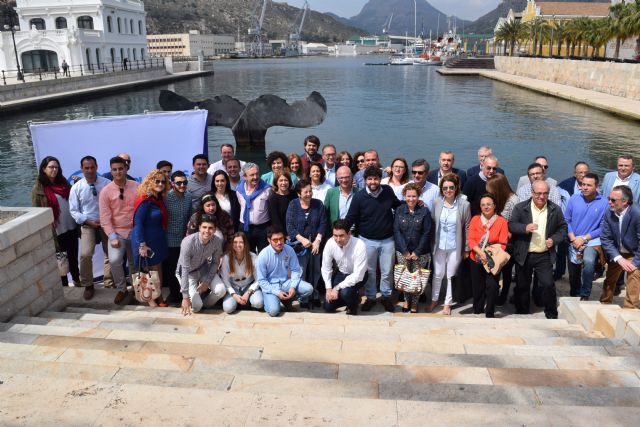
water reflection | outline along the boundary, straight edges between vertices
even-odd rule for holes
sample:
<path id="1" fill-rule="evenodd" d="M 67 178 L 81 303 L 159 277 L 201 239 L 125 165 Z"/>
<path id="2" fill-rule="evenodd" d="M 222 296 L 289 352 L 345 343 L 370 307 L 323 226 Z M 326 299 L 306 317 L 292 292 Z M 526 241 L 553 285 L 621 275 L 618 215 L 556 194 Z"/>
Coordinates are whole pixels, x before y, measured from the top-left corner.
<path id="1" fill-rule="evenodd" d="M 637 144 L 638 124 L 580 105 L 478 77 L 441 77 L 430 67 L 365 67 L 363 58 L 308 58 L 306 59 L 223 62 L 216 64 L 216 75 L 112 96 L 38 112 L 7 117 L 0 120 L 0 167 L 7 171 L 0 183 L 0 205 L 27 205 L 36 170 L 27 121 L 69 120 L 94 116 L 107 116 L 141 113 L 160 109 L 157 100 L 159 90 L 168 88 L 194 100 L 209 98 L 219 94 L 227 94 L 246 102 L 266 93 L 272 93 L 291 101 L 305 98 L 313 90 L 319 91 L 328 102 L 328 113 L 325 122 L 316 128 L 302 129 L 275 127 L 267 132 L 267 151 L 274 150 L 302 152 L 302 140 L 309 134 L 317 134 L 322 141 L 353 152 L 371 147 L 377 148 L 384 163 L 401 154 L 409 159 L 423 157 L 436 164 L 439 151 L 449 148 L 455 152 L 457 165 L 464 168 L 475 164 L 477 146 L 491 145 L 512 182 L 525 173 L 526 167 L 538 153 L 549 156 L 550 175 L 559 180 L 570 176 L 576 160 L 586 160 L 599 175 L 614 167 L 617 154 L 630 154 L 640 157 L 640 148 Z M 230 129 L 217 127 L 209 130 L 210 157 L 216 158 L 221 143 L 234 143 Z M 243 155 L 249 159 L 264 159 L 265 152 L 254 150 Z"/>

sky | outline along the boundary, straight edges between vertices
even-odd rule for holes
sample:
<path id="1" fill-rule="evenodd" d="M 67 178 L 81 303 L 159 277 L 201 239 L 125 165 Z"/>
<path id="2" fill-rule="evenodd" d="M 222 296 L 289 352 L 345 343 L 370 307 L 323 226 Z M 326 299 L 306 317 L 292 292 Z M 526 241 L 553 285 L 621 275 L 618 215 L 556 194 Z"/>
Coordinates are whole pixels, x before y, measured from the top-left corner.
<path id="1" fill-rule="evenodd" d="M 469 20 L 474 20 L 495 8 L 501 0 L 428 0 L 431 5 L 446 14 L 451 15 L 455 15 L 461 18 Z M 358 14 L 368 0 L 308 0 L 310 5 L 311 9 L 322 12 L 331 12 L 343 17 L 351 17 Z M 285 2 L 294 6 L 300 7 L 304 4 L 304 0 L 274 0 Z"/>

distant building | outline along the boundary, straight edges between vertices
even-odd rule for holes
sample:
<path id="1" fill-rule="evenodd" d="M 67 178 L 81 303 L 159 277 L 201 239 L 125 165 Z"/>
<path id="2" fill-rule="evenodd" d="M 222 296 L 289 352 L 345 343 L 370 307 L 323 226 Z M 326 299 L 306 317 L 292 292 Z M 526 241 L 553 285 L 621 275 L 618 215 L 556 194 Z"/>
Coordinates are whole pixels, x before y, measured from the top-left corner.
<path id="1" fill-rule="evenodd" d="M 58 69 L 64 59 L 71 67 L 82 65 L 87 69 L 91 67 L 100 67 L 105 63 L 119 63 L 126 58 L 130 61 L 140 60 L 147 57 L 146 29 L 144 3 L 138 0 L 17 0 L 17 12 L 20 30 L 15 33 L 16 47 L 22 68 L 27 73 L 43 69 L 47 70 Z M 17 66 L 10 32 L 3 31 L 0 36 L 0 69 L 9 70 L 16 70 Z"/>
<path id="2" fill-rule="evenodd" d="M 235 49 L 235 41 L 233 36 L 226 35 L 200 34 L 198 30 L 193 30 L 188 33 L 180 34 L 156 34 L 147 36 L 150 56 L 157 57 L 163 57 L 167 56 L 176 57 L 195 57 L 197 56 L 208 57 L 229 53 Z"/>

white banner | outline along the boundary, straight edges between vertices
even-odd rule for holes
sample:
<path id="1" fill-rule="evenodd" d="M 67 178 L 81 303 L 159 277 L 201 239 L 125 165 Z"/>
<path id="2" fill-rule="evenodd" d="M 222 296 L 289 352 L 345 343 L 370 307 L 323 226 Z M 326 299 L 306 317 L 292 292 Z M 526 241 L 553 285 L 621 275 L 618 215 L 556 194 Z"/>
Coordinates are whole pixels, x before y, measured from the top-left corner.
<path id="1" fill-rule="evenodd" d="M 34 123 L 30 126 L 37 168 L 45 156 L 54 156 L 59 159 L 64 175 L 68 178 L 73 175 L 81 176 L 80 167 L 80 159 L 86 155 L 94 156 L 98 162 L 100 175 L 110 171 L 109 159 L 122 152 L 129 153 L 132 161 L 129 174 L 139 180 L 155 167 L 159 160 L 169 160 L 173 165 L 173 171 L 182 170 L 188 173 L 192 172 L 192 157 L 196 154 L 207 153 L 206 123 L 207 119 L 207 110 L 191 110 L 179 112 L 167 112 L 43 123 Z"/>

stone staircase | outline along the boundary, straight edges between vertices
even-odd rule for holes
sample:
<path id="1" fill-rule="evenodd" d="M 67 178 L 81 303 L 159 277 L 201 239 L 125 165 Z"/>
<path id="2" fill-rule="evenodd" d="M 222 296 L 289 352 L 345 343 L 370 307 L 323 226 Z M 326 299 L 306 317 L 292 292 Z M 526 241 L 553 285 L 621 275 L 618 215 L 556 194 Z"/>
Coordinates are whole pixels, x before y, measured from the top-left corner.
<path id="1" fill-rule="evenodd" d="M 635 313 L 564 299 L 560 302 L 563 319 L 549 320 L 526 316 L 509 316 L 493 319 L 474 316 L 405 315 L 375 312 L 370 315 L 348 316 L 342 312 L 330 315 L 319 312 L 289 312 L 275 319 L 251 310 L 229 315 L 216 311 L 184 317 L 175 308 L 119 307 L 103 302 L 72 300 L 64 312 L 43 312 L 37 317 L 17 316 L 0 325 L 0 425 L 9 425 L 363 425 L 386 426 L 435 425 L 503 425 L 612 426 L 636 425 L 640 411 L 640 350 L 630 332 L 617 337 L 615 324 L 625 322 L 624 331 L 633 327 Z"/>
<path id="2" fill-rule="evenodd" d="M 495 69 L 494 58 L 492 57 L 471 57 L 459 56 L 450 59 L 446 61 L 444 65 L 446 68 L 459 69 L 476 69 L 493 70 Z"/>

